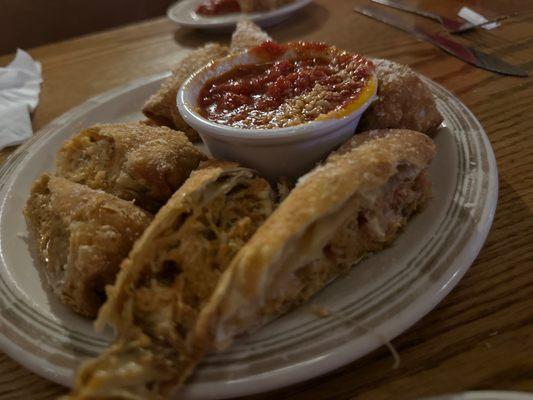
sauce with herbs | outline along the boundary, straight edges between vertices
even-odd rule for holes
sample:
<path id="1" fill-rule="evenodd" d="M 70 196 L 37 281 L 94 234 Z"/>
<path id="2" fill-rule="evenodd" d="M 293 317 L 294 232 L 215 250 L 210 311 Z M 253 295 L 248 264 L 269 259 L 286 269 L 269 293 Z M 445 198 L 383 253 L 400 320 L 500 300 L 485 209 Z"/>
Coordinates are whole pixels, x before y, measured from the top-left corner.
<path id="1" fill-rule="evenodd" d="M 312 43 L 298 42 L 285 45 L 277 45 L 270 41 L 250 50 L 263 61 L 256 64 L 240 65 L 206 82 L 200 92 L 198 103 L 201 115 L 214 122 L 239 128 L 272 128 L 296 125 L 314 120 L 321 115 L 341 108 L 357 99 L 373 74 L 373 64 L 368 60 L 358 55 L 348 53 L 321 43 Z"/>

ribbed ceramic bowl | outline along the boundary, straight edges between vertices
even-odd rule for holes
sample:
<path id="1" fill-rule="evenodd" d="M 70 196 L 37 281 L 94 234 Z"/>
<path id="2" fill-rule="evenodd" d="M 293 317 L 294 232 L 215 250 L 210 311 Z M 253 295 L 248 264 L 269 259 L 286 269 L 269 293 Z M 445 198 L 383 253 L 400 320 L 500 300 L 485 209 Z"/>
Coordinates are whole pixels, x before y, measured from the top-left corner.
<path id="1" fill-rule="evenodd" d="M 177 107 L 184 120 L 198 132 L 211 153 L 216 158 L 239 162 L 242 165 L 255 169 L 268 179 L 275 179 L 281 176 L 297 178 L 307 171 L 318 161 L 353 135 L 363 113 L 375 99 L 377 87 L 377 79 L 373 75 L 358 98 L 341 109 L 327 114 L 314 121 L 291 127 L 271 129 L 243 129 L 215 123 L 201 116 L 198 111 L 198 97 L 202 88 L 207 81 L 226 72 L 239 65 L 261 63 L 265 60 L 252 52 L 244 52 L 212 62 L 192 75 L 182 86 L 177 95 Z"/>

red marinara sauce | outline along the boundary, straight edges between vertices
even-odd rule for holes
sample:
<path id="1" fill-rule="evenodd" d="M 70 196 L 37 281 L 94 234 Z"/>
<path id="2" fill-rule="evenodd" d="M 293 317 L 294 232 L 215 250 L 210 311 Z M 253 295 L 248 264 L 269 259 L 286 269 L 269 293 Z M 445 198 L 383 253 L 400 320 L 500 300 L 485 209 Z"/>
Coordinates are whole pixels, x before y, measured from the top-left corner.
<path id="1" fill-rule="evenodd" d="M 200 91 L 198 105 L 202 116 L 214 122 L 240 128 L 256 128 L 265 129 L 297 125 L 314 120 L 321 115 L 337 110 L 357 99 L 373 74 L 374 66 L 370 61 L 358 55 L 349 53 L 332 46 L 321 43 L 296 42 L 285 45 L 279 45 L 272 42 L 266 42 L 250 51 L 260 59 L 258 63 L 238 66 L 206 82 Z"/>
<path id="2" fill-rule="evenodd" d="M 196 13 L 201 15 L 212 16 L 240 12 L 241 10 L 240 6 L 237 0 L 208 0 L 201 4 L 200 4 L 196 10 Z"/>

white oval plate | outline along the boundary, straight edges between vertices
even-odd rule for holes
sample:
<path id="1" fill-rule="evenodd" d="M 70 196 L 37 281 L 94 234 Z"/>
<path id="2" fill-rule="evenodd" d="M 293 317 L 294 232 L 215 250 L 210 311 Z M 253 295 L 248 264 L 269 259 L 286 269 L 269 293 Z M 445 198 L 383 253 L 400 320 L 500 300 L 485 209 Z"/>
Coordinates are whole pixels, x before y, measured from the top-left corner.
<path id="1" fill-rule="evenodd" d="M 469 391 L 461 393 L 427 398 L 423 400 L 533 400 L 533 394 L 531 393 L 508 391 Z"/>
<path id="2" fill-rule="evenodd" d="M 226 351 L 208 356 L 182 391 L 183 398 L 194 399 L 226 398 L 270 390 L 318 376 L 348 363 L 370 352 L 407 329 L 433 308 L 456 284 L 472 263 L 482 246 L 491 225 L 497 198 L 497 168 L 490 143 L 480 124 L 464 105 L 448 91 L 426 79 L 437 100 L 437 104 L 445 119 L 444 126 L 435 137 L 438 151 L 430 172 L 434 195 L 428 206 L 415 216 L 393 246 L 366 259 L 314 297 L 311 302 L 330 311 L 330 317 L 319 318 L 305 305 L 276 320 L 253 335 L 242 339 Z M 106 346 L 111 336 L 94 332 L 90 321 L 74 314 L 50 294 L 28 248 L 26 226 L 22 213 L 32 183 L 43 171 L 53 171 L 55 155 L 62 142 L 84 127 L 96 123 L 141 119 L 140 109 L 145 100 L 158 88 L 163 76 L 158 76 L 136 82 L 100 95 L 73 109 L 54 121 L 21 147 L 0 169 L 0 348 L 35 373 L 66 386 L 71 384 L 74 370 L 82 358 L 95 355 Z"/>
<path id="3" fill-rule="evenodd" d="M 292 14 L 303 7 L 309 4 L 312 0 L 294 0 L 294 2 L 270 11 L 250 13 L 246 14 L 242 13 L 235 13 L 218 16 L 203 16 L 196 13 L 196 9 L 204 0 L 183 0 L 174 4 L 168 8 L 167 13 L 168 18 L 181 26 L 200 29 L 211 29 L 218 30 L 233 29 L 243 15 L 262 27 L 270 26 L 278 23 L 286 19 Z"/>

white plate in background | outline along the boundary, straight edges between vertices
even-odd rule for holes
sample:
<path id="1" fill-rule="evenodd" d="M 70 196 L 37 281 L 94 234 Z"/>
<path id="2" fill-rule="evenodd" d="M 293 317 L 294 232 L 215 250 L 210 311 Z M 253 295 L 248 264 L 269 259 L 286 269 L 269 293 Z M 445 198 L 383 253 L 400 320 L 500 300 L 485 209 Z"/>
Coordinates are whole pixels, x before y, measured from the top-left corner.
<path id="1" fill-rule="evenodd" d="M 533 400 L 533 394 L 531 393 L 520 392 L 510 391 L 470 391 L 466 392 L 421 399 L 422 400 Z"/>
<path id="2" fill-rule="evenodd" d="M 168 18 L 181 26 L 200 29 L 228 30 L 233 29 L 242 16 L 245 16 L 261 27 L 267 27 L 278 23 L 288 18 L 295 12 L 309 4 L 313 0 L 298 0 L 273 10 L 263 12 L 245 13 L 234 13 L 216 16 L 203 16 L 196 13 L 196 9 L 204 0 L 182 0 L 174 4 L 168 8 L 167 13 Z"/>

